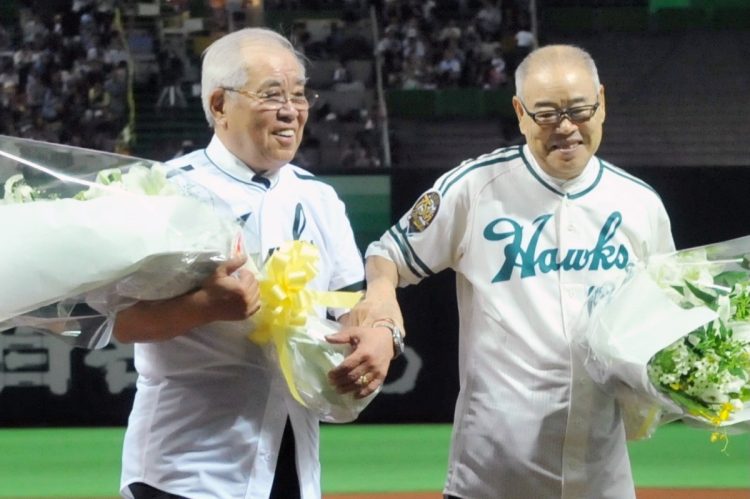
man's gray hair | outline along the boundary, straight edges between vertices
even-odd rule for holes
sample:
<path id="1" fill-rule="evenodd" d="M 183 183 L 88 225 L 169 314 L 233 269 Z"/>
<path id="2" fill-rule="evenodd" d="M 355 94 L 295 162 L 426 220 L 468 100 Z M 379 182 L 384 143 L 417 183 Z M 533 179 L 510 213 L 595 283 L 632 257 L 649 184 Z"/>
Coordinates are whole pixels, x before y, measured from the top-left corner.
<path id="1" fill-rule="evenodd" d="M 276 32 L 266 28 L 246 28 L 228 34 L 214 41 L 203 53 L 201 80 L 201 97 L 203 109 L 209 125 L 213 128 L 214 122 L 210 107 L 210 101 L 211 95 L 216 88 L 241 88 L 246 85 L 250 76 L 249 72 L 250 66 L 243 48 L 256 43 L 269 44 L 275 44 L 287 50 L 297 58 L 300 64 L 302 77 L 304 78 L 306 59 L 292 44 L 288 39 Z"/>
<path id="2" fill-rule="evenodd" d="M 571 45 L 550 45 L 536 49 L 524 58 L 515 71 L 515 79 L 516 95 L 519 99 L 523 99 L 522 93 L 524 88 L 524 84 L 529 72 L 539 66 L 557 64 L 583 64 L 589 71 L 594 81 L 597 92 L 600 84 L 597 67 L 593 59 L 589 53 L 583 49 L 579 47 Z"/>

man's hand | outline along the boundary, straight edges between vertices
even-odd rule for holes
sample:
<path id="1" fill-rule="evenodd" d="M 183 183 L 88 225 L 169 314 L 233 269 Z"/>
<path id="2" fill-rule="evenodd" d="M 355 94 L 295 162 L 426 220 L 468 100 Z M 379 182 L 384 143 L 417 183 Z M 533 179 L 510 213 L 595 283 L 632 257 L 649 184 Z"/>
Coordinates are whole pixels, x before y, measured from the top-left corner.
<path id="1" fill-rule="evenodd" d="M 384 327 L 361 327 L 355 326 L 345 328 L 338 332 L 325 338 L 331 343 L 338 344 L 348 344 L 352 346 L 353 351 L 341 364 L 329 372 L 329 380 L 336 388 L 339 393 L 346 393 L 353 392 L 354 398 L 363 398 L 374 392 L 384 382 L 391 361 L 394 355 L 393 342 L 390 330 Z"/>
<path id="2" fill-rule="evenodd" d="M 230 321 L 235 320 L 244 320 L 258 311 L 260 307 L 260 290 L 258 282 L 252 272 L 243 267 L 247 259 L 245 255 L 238 255 L 220 265 L 202 284 L 200 289 L 195 292 L 194 297 L 195 305 L 204 309 L 209 322 L 220 320 Z"/>
<path id="3" fill-rule="evenodd" d="M 174 298 L 154 301 L 141 301 L 117 314 L 113 332 L 116 339 L 122 342 L 139 342 L 164 341 L 181 335 L 196 327 L 220 320 L 228 321 L 243 320 L 257 312 L 260 307 L 259 285 L 252 272 L 242 267 L 248 258 L 242 254 L 231 259 L 218 266 L 210 276 L 203 281 L 199 289 Z"/>
<path id="4" fill-rule="evenodd" d="M 327 338 L 330 343 L 351 344 L 353 351 L 340 365 L 329 372 L 329 379 L 340 393 L 352 392 L 356 398 L 362 398 L 371 394 L 384 382 L 390 363 L 394 356 L 393 336 L 387 327 L 371 327 L 381 320 L 392 321 L 400 326 L 404 325 L 402 315 L 396 297 L 395 288 L 398 282 L 398 277 L 395 265 L 392 261 L 379 257 L 367 258 L 366 268 L 368 287 L 365 299 L 356 305 L 341 321 L 345 328 Z"/>

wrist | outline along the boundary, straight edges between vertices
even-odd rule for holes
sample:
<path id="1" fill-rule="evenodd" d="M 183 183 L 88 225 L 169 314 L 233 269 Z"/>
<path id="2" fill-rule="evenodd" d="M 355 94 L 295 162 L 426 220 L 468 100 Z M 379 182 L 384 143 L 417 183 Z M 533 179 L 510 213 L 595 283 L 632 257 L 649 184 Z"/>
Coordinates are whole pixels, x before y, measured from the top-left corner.
<path id="1" fill-rule="evenodd" d="M 403 354 L 405 348 L 404 339 L 404 334 L 402 330 L 394 320 L 389 318 L 382 318 L 384 319 L 379 319 L 373 322 L 372 327 L 375 328 L 385 328 L 390 332 L 393 346 L 393 360 Z"/>

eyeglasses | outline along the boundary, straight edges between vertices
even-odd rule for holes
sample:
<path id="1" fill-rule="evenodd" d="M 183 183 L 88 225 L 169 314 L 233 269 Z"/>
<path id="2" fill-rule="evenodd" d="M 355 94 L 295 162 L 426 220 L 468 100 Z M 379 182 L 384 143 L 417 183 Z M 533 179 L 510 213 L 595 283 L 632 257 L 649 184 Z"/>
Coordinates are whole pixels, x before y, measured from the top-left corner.
<path id="1" fill-rule="evenodd" d="M 577 106 L 558 110 L 546 110 L 533 113 L 528 110 L 523 102 L 519 100 L 524 110 L 532 119 L 536 123 L 541 126 L 549 126 L 558 125 L 564 117 L 575 124 L 583 123 L 591 119 L 600 105 L 599 101 L 592 105 Z"/>
<path id="2" fill-rule="evenodd" d="M 305 111 L 313 107 L 319 98 L 318 94 L 310 90 L 306 90 L 294 93 L 289 95 L 280 90 L 272 90 L 256 92 L 225 87 L 221 87 L 224 91 L 234 92 L 252 98 L 257 99 L 264 110 L 270 110 L 277 111 L 284 107 L 289 102 L 297 111 Z"/>

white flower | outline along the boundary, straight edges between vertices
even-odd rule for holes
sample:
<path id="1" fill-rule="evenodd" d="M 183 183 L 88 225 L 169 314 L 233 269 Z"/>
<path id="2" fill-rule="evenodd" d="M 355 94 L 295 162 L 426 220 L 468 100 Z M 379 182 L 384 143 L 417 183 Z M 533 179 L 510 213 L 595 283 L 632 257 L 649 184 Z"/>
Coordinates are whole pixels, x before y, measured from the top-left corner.
<path id="1" fill-rule="evenodd" d="M 745 343 L 750 344 L 750 323 L 746 322 L 734 322 L 730 324 L 733 332 L 733 338 L 738 341 Z"/>
<path id="2" fill-rule="evenodd" d="M 6 203 L 21 203 L 33 201 L 36 190 L 27 184 L 26 183 L 22 174 L 16 174 L 7 179 L 4 185 L 4 194 L 3 201 Z"/>
<path id="3" fill-rule="evenodd" d="M 742 378 L 737 377 L 730 381 L 724 384 L 723 388 L 725 392 L 730 393 L 739 393 L 745 384 L 747 380 Z"/>
<path id="4" fill-rule="evenodd" d="M 717 312 L 721 321 L 726 324 L 729 321 L 733 314 L 731 310 L 731 303 L 729 295 L 719 295 L 717 302 Z"/>
<path id="5" fill-rule="evenodd" d="M 710 385 L 706 386 L 704 390 L 695 392 L 695 395 L 699 398 L 703 400 L 712 404 L 719 404 L 724 403 L 729 401 L 729 396 L 721 391 L 718 386 Z"/>

